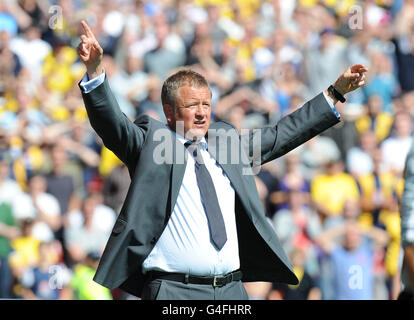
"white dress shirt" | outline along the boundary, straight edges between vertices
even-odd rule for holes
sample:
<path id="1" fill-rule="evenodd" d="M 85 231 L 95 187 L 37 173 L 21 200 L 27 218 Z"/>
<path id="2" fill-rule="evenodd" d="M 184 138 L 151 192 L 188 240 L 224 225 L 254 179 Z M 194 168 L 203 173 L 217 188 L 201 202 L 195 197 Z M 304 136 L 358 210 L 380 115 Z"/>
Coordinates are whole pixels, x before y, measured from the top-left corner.
<path id="1" fill-rule="evenodd" d="M 158 270 L 170 272 L 177 272 L 201 276 L 214 275 L 222 275 L 238 269 L 240 265 L 239 259 L 237 234 L 235 216 L 235 193 L 230 181 L 222 169 L 206 149 L 207 143 L 203 137 L 201 153 L 204 163 L 210 174 L 214 184 L 226 228 L 227 240 L 222 249 L 218 250 L 211 242 L 207 218 L 204 210 L 196 178 L 194 158 L 188 153 L 187 163 L 182 183 L 175 206 L 166 227 L 152 251 L 143 263 L 143 270 Z M 178 141 L 184 144 L 188 140 L 176 133 Z"/>

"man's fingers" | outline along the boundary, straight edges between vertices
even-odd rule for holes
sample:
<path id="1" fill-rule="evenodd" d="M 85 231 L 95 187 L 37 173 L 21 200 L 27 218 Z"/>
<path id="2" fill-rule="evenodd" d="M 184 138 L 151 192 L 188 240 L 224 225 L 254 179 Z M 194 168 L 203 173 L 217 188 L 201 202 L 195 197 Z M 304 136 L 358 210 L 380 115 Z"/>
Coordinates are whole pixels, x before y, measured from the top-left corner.
<path id="1" fill-rule="evenodd" d="M 80 37 L 81 41 L 84 43 L 88 42 L 88 40 L 87 36 L 82 34 Z"/>
<path id="2" fill-rule="evenodd" d="M 89 52 L 88 48 L 85 44 L 81 43 L 80 45 L 79 43 L 78 49 L 82 54 L 86 56 L 87 54 L 88 56 Z"/>
<path id="3" fill-rule="evenodd" d="M 93 33 L 87 24 L 83 19 L 81 22 L 81 24 L 87 37 L 95 40 L 95 37 Z"/>
<path id="4" fill-rule="evenodd" d="M 85 56 L 89 54 L 89 51 L 82 43 L 78 45 L 77 49 L 78 53 L 80 53 Z"/>
<path id="5" fill-rule="evenodd" d="M 79 47 L 77 49 L 78 54 L 81 59 L 81 60 L 86 61 L 88 58 L 88 53 L 83 50 Z"/>
<path id="6" fill-rule="evenodd" d="M 98 41 L 95 41 L 93 44 L 93 46 L 95 49 L 96 50 L 100 53 L 98 54 L 102 54 L 103 52 L 103 50 L 99 44 Z"/>
<path id="7" fill-rule="evenodd" d="M 85 50 L 84 45 L 83 43 L 80 43 L 77 48 L 78 53 L 79 52 L 83 52 Z"/>
<path id="8" fill-rule="evenodd" d="M 356 64 L 352 66 L 351 67 L 350 69 L 352 73 L 354 73 L 359 72 L 357 73 L 367 72 L 368 70 L 364 65 L 360 64 Z"/>
<path id="9" fill-rule="evenodd" d="M 367 75 L 363 74 L 361 75 L 354 80 L 354 83 L 359 86 L 360 86 L 361 83 L 365 83 L 366 77 L 366 76 Z"/>
<path id="10" fill-rule="evenodd" d="M 88 42 L 89 42 L 87 37 L 85 35 L 81 35 L 80 40 L 81 38 L 81 43 L 79 45 L 82 49 L 86 49 L 88 46 Z"/>
<path id="11" fill-rule="evenodd" d="M 360 75 L 362 76 L 356 78 L 352 80 L 351 81 L 352 85 L 355 87 L 362 87 L 366 82 L 366 78 L 365 74 Z"/>
<path id="12" fill-rule="evenodd" d="M 360 74 L 358 73 L 347 73 L 349 74 L 345 74 L 345 77 L 350 79 L 351 81 L 356 79 L 360 77 Z"/>
<path id="13" fill-rule="evenodd" d="M 365 84 L 366 80 L 365 76 L 363 76 L 363 78 L 362 76 L 360 80 L 359 80 L 357 85 L 359 86 L 363 86 Z"/>

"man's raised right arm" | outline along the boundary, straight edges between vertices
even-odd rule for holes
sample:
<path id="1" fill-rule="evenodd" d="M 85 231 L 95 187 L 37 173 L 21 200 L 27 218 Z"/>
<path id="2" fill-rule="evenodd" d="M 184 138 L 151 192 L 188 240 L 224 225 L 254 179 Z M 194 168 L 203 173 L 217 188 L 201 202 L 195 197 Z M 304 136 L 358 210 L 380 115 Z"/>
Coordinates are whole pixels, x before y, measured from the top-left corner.
<path id="1" fill-rule="evenodd" d="M 85 33 L 80 36 L 81 42 L 78 46 L 77 51 L 80 59 L 86 67 L 87 72 L 79 85 L 91 125 L 96 132 L 102 139 L 106 147 L 115 153 L 128 167 L 135 162 L 145 138 L 145 133 L 148 123 L 143 123 L 139 126 L 135 125 L 121 110 L 111 90 L 106 76 L 102 64 L 103 51 L 91 30 L 85 21 L 80 22 Z"/>

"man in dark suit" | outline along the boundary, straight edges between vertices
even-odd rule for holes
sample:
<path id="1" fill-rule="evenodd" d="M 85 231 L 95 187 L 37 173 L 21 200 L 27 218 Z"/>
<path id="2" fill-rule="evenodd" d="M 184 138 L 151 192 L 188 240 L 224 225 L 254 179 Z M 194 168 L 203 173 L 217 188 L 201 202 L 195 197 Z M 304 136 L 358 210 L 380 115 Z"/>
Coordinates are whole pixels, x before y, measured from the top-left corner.
<path id="1" fill-rule="evenodd" d="M 86 22 L 81 22 L 84 30 L 78 49 L 79 57 L 88 70 L 80 85 L 91 125 L 104 142 L 127 166 L 131 177 L 131 184 L 125 201 L 103 254 L 94 280 L 109 288 L 120 288 L 144 299 L 248 299 L 241 281 L 267 281 L 297 284 L 298 281 L 275 233 L 265 216 L 252 173 L 260 165 L 283 155 L 338 122 L 339 115 L 334 105 L 344 94 L 364 85 L 366 68 L 361 65 L 351 66 L 331 87 L 279 122 L 277 126 L 263 128 L 241 136 L 230 123 L 222 122 L 210 123 L 211 107 L 211 93 L 207 82 L 202 76 L 190 70 L 182 70 L 167 78 L 162 89 L 162 103 L 168 126 L 147 116 L 140 117 L 133 123 L 122 113 L 111 91 L 102 66 L 103 51 Z"/>

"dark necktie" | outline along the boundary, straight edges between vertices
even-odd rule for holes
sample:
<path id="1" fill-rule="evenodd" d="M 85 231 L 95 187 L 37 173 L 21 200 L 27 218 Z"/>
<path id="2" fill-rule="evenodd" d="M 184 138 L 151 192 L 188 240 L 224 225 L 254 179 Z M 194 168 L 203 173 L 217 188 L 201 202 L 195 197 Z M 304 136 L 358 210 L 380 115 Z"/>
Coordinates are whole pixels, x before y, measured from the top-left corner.
<path id="1" fill-rule="evenodd" d="M 220 250 L 223 247 L 227 240 L 225 225 L 212 179 L 205 165 L 200 152 L 201 143 L 194 143 L 188 142 L 184 144 L 195 159 L 195 169 L 196 177 L 200 192 L 204 208 L 208 221 L 211 240 L 216 247 Z"/>

